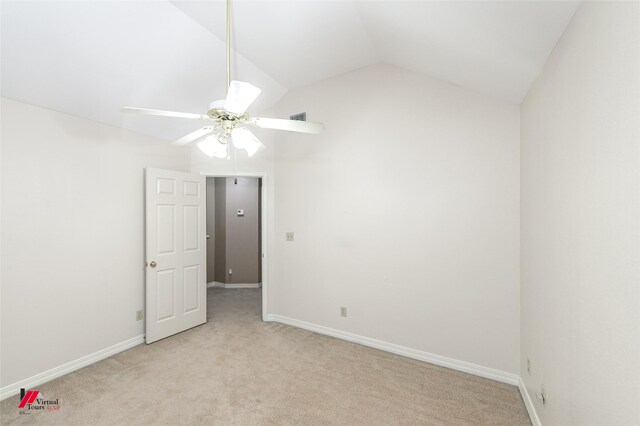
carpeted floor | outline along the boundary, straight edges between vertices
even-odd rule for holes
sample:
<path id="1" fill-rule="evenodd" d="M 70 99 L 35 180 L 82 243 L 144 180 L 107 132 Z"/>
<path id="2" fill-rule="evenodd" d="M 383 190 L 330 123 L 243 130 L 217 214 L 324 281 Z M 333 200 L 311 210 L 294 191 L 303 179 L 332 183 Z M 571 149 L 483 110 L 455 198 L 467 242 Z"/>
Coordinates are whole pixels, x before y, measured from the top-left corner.
<path id="1" fill-rule="evenodd" d="M 252 425 L 262 424 L 349 425 L 530 425 L 526 410 L 516 387 L 454 371 L 277 323 L 263 323 L 260 319 L 260 289 L 223 289 L 213 288 L 208 291 L 209 317 L 206 324 L 150 345 L 141 345 L 38 387 L 48 399 L 60 398 L 61 411 L 19 415 L 18 396 L 7 398 L 0 405 L 1 424 L 62 424 L 71 425 L 132 424 L 175 425 L 187 424 Z"/>

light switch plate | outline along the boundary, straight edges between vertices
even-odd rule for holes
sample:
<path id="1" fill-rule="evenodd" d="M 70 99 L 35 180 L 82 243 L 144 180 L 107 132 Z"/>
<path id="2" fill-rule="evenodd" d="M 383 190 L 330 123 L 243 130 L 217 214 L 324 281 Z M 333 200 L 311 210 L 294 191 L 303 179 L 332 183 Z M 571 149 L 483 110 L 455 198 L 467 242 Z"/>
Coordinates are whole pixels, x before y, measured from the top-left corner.
<path id="1" fill-rule="evenodd" d="M 286 235 L 286 241 L 294 241 L 294 232 L 287 232 Z"/>

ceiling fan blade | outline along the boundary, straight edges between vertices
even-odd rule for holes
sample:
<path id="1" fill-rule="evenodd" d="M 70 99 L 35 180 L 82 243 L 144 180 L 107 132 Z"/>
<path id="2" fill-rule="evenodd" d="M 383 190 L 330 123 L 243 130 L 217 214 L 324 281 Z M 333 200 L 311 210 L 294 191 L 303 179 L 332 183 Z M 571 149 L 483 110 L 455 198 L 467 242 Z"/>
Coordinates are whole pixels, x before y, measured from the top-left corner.
<path id="1" fill-rule="evenodd" d="M 176 112 L 160 110 L 142 108 L 128 107 L 123 107 L 119 109 L 121 112 L 157 116 L 174 117 L 179 118 L 202 119 L 209 119 L 208 115 L 190 113 Z"/>
<path id="2" fill-rule="evenodd" d="M 209 127 L 204 127 L 186 135 L 176 141 L 172 142 L 172 145 L 182 146 L 190 143 L 214 131 L 214 126 L 207 126 Z"/>
<path id="3" fill-rule="evenodd" d="M 226 110 L 238 114 L 243 114 L 261 93 L 261 89 L 257 88 L 249 83 L 233 80 L 229 86 L 224 108 Z"/>
<path id="4" fill-rule="evenodd" d="M 248 121 L 260 128 L 273 129 L 304 133 L 315 134 L 321 133 L 324 129 L 324 125 L 321 123 L 300 121 L 294 120 L 266 118 L 254 117 Z"/>

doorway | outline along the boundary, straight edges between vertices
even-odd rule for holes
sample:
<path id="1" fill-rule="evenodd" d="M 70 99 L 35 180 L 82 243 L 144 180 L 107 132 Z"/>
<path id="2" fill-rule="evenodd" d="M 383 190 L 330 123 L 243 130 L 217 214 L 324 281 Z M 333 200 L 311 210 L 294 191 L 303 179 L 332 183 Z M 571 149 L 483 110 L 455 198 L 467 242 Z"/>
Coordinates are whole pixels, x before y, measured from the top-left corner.
<path id="1" fill-rule="evenodd" d="M 235 297 L 243 293 L 253 294 L 254 300 L 257 295 L 262 296 L 260 316 L 264 321 L 267 315 L 266 306 L 266 215 L 263 206 L 266 206 L 265 176 L 257 174 L 224 175 L 203 173 L 206 177 L 206 222 L 207 244 L 206 276 L 208 296 L 233 293 Z M 255 289 L 241 291 L 238 289 Z"/>

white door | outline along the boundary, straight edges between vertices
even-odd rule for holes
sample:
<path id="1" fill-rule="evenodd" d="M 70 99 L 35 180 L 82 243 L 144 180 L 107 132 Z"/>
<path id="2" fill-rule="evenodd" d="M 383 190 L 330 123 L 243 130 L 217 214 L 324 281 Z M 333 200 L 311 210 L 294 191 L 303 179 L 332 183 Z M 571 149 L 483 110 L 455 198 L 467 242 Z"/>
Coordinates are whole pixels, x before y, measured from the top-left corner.
<path id="1" fill-rule="evenodd" d="M 145 333 L 146 343 L 150 343 L 206 322 L 206 232 L 205 225 L 206 185 L 205 177 L 181 172 L 147 168 L 145 176 L 146 193 L 146 310 Z"/>

